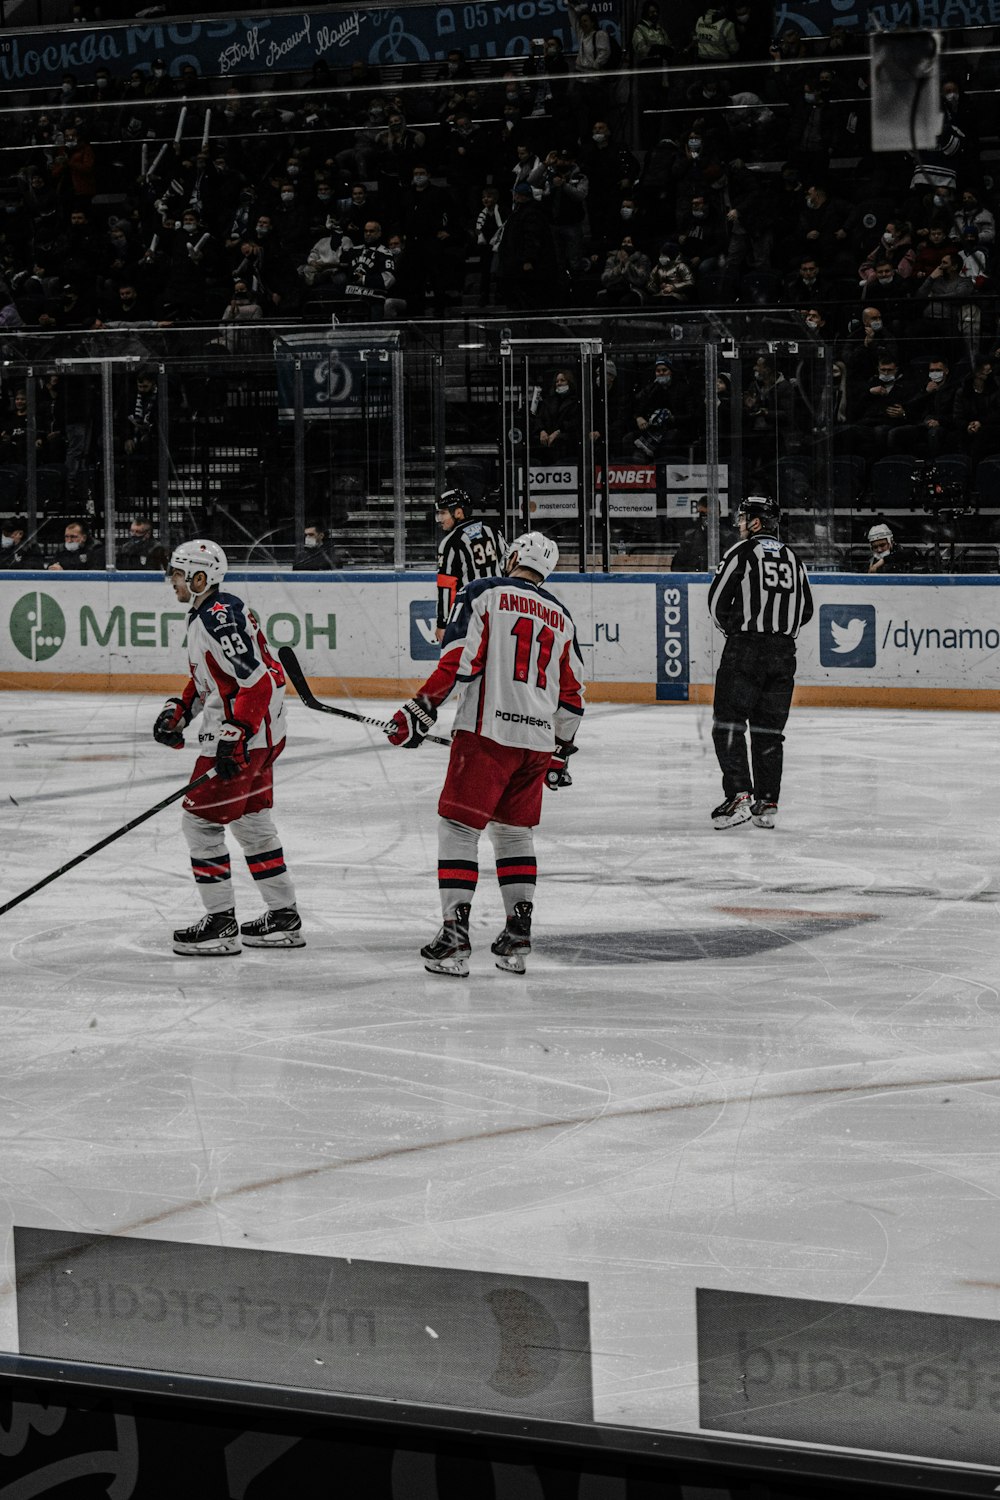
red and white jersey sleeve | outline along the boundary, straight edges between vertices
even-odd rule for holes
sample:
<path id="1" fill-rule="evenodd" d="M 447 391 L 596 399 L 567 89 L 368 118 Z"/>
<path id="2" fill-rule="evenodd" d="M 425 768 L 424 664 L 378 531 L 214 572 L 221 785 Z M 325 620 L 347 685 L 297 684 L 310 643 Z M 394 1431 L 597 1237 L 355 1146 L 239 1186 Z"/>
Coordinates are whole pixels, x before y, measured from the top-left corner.
<path id="1" fill-rule="evenodd" d="M 442 703 L 456 685 L 464 687 L 453 727 L 480 734 L 504 745 L 537 750 L 553 749 L 555 739 L 573 740 L 583 711 L 582 665 L 572 619 L 564 605 L 545 589 L 519 578 L 494 578 L 474 581 L 459 593 L 443 640 L 441 662 L 421 691 L 436 705 Z"/>
<path id="2" fill-rule="evenodd" d="M 213 754 L 222 724 L 227 723 L 244 727 L 250 748 L 268 748 L 281 742 L 285 736 L 284 694 L 285 682 L 283 671 L 271 654 L 259 622 L 253 611 L 237 596 L 215 590 L 188 616 L 187 641 L 191 680 L 184 697 L 196 696 L 203 706 L 198 723 L 201 753 Z"/>

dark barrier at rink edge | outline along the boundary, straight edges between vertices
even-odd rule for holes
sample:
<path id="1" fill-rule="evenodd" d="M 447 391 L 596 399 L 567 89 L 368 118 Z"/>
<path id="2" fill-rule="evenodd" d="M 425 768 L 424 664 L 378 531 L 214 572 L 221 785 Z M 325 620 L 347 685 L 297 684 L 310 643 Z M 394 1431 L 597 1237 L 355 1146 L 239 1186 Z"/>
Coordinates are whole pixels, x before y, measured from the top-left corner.
<path id="1" fill-rule="evenodd" d="M 62 1500 L 226 1497 L 249 1500 L 328 1494 L 341 1500 L 687 1500 L 829 1500 L 855 1494 L 878 1497 L 994 1495 L 1000 1473 L 882 1456 L 823 1452 L 709 1434 L 671 1434 L 599 1424 L 592 1420 L 588 1287 L 573 1281 L 14 1227 L 14 1238 L 20 1355 L 0 1355 L 0 1496 L 25 1497 L 57 1492 Z"/>
<path id="2" fill-rule="evenodd" d="M 826 1454 L 732 1440 L 514 1419 L 412 1404 L 353 1400 L 310 1392 L 0 1355 L 0 1494 L 18 1496 L 58 1495 L 59 1500 L 204 1500 L 297 1500 L 322 1494 L 336 1500 L 665 1500 L 888 1500 L 995 1495 L 997 1474 L 961 1473 L 876 1458 Z"/>

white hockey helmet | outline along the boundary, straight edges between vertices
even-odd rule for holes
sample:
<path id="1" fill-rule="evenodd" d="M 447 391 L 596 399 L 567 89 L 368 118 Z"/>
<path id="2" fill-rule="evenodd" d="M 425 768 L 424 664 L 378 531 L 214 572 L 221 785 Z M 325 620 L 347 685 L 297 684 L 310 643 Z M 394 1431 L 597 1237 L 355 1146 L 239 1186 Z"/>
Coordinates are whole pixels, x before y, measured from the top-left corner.
<path id="1" fill-rule="evenodd" d="M 228 569 L 228 560 L 222 548 L 213 541 L 205 539 L 195 539 L 179 544 L 171 553 L 167 567 L 168 575 L 175 570 L 180 571 L 190 588 L 193 577 L 200 571 L 204 573 L 209 587 L 220 584 Z"/>
<path id="2" fill-rule="evenodd" d="M 886 523 L 877 523 L 870 528 L 867 535 L 868 544 L 874 549 L 876 543 L 886 541 L 890 550 L 894 544 L 894 536 L 892 531 Z"/>
<path id="3" fill-rule="evenodd" d="M 527 567 L 538 573 L 544 581 L 555 568 L 559 560 L 559 549 L 554 541 L 538 531 L 529 531 L 517 536 L 509 545 L 506 562 L 506 571 L 508 575 L 518 566 Z"/>

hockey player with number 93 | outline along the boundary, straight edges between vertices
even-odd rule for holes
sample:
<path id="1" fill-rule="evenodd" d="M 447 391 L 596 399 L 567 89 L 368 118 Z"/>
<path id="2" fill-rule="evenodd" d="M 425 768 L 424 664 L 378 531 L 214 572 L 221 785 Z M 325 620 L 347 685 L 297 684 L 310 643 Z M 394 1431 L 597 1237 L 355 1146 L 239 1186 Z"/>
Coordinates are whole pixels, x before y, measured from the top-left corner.
<path id="1" fill-rule="evenodd" d="M 439 665 L 418 693 L 393 716 L 392 744 L 417 749 L 435 722 L 438 709 L 458 684 L 461 688 L 448 771 L 439 802 L 439 886 L 444 924 L 436 938 L 420 950 L 428 972 L 465 977 L 470 970 L 469 916 L 479 874 L 478 849 L 481 832 L 488 827 L 506 914 L 506 925 L 492 945 L 498 969 L 523 975 L 530 939 L 536 872 L 533 830 L 540 820 L 543 787 L 556 789 L 572 784 L 566 766 L 583 710 L 582 665 L 572 619 L 562 602 L 542 586 L 559 559 L 555 542 L 538 532 L 526 532 L 511 543 L 502 577 L 475 579 L 458 592 L 445 633 Z"/>
<path id="2" fill-rule="evenodd" d="M 167 579 L 179 602 L 191 606 L 187 622 L 187 646 L 191 676 L 181 695 L 169 699 L 153 725 L 156 742 L 176 750 L 184 747 L 184 730 L 199 714 L 199 754 L 191 780 L 214 768 L 215 775 L 184 797 L 181 826 L 190 849 L 192 872 L 206 912 L 201 920 L 174 933 L 174 951 L 182 956 L 211 957 L 240 953 L 242 942 L 253 947 L 304 947 L 294 892 L 272 816 L 272 766 L 285 745 L 284 673 L 271 654 L 258 620 L 241 598 L 220 588 L 228 566 L 224 550 L 211 540 L 197 539 L 177 546 L 167 564 Z M 264 897 L 266 912 L 239 927 L 236 920 L 225 828 L 230 825 Z"/>

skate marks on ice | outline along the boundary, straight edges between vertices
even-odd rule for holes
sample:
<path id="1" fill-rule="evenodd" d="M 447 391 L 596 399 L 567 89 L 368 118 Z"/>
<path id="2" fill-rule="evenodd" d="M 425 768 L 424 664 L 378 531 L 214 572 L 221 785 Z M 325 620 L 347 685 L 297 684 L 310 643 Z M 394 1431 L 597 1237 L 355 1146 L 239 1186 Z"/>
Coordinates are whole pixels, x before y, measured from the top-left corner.
<path id="1" fill-rule="evenodd" d="M 736 919 L 731 925 L 669 928 L 575 932 L 544 935 L 535 940 L 535 948 L 544 955 L 577 966 L 622 965 L 731 960 L 744 961 L 782 947 L 796 946 L 879 918 L 874 912 L 830 913 L 759 908 L 716 907 L 722 915 Z"/>

